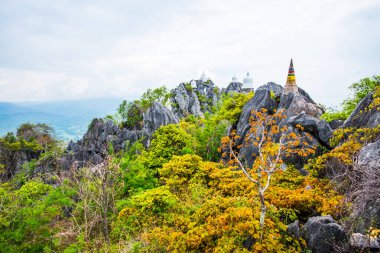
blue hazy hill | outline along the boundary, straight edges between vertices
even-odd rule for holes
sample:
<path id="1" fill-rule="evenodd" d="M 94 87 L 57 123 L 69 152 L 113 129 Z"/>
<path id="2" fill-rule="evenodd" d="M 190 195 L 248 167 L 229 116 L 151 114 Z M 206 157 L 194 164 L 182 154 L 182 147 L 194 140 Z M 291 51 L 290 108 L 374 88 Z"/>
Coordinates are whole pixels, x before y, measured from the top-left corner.
<path id="1" fill-rule="evenodd" d="M 54 128 L 57 138 L 64 140 L 77 139 L 83 136 L 86 131 L 88 126 L 93 118 L 98 117 L 103 117 L 109 114 L 114 114 L 122 99 L 112 98 L 100 98 L 98 99 L 93 99 L 77 100 L 53 102 L 30 102 L 10 103 L 0 102 L 0 135 L 4 135 L 8 132 L 14 132 L 18 126 L 25 122 L 36 123 L 46 123 Z"/>

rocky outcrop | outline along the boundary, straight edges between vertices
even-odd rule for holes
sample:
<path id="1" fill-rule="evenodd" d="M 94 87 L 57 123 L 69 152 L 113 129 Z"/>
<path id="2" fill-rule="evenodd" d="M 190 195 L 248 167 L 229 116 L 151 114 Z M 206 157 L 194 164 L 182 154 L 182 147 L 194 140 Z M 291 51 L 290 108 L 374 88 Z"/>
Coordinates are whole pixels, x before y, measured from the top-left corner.
<path id="1" fill-rule="evenodd" d="M 254 110 L 258 111 L 262 109 L 263 108 L 273 111 L 278 105 L 276 101 L 271 98 L 270 90 L 268 89 L 260 89 L 260 88 L 256 90 L 255 94 L 244 106 L 238 122 L 236 131 L 238 136 L 245 136 L 250 128 L 249 123 L 249 119 L 251 116 L 251 111 Z"/>
<path id="2" fill-rule="evenodd" d="M 354 228 L 356 232 L 364 233 L 371 227 L 380 227 L 380 149 L 380 139 L 375 142 L 368 144 L 361 149 L 358 155 L 355 167 L 356 175 L 352 192 L 348 193 L 353 197 L 352 204 L 353 202 L 351 218 L 354 222 Z"/>
<path id="3" fill-rule="evenodd" d="M 65 156 L 61 158 L 60 163 L 62 168 L 67 169 L 74 165 L 77 167 L 82 167 L 88 164 L 97 164 L 101 162 L 109 152 L 110 145 L 112 145 L 115 152 L 117 152 L 124 148 L 127 142 L 132 143 L 136 141 L 142 137 L 143 133 L 142 131 L 131 131 L 125 128 L 121 129 L 110 120 L 107 121 L 102 119 L 94 119 L 90 125 L 88 130 L 81 140 L 74 142 L 70 142 L 67 148 Z"/>
<path id="4" fill-rule="evenodd" d="M 281 97 L 284 91 L 284 88 L 280 85 L 277 84 L 273 82 L 268 82 L 268 83 L 261 86 L 257 88 L 256 92 L 262 90 L 268 90 L 272 92 L 273 92 L 274 96 L 277 97 Z"/>
<path id="5" fill-rule="evenodd" d="M 287 228 L 286 232 L 294 237 L 299 238 L 300 236 L 300 227 L 299 222 L 297 219 L 296 221 L 288 225 Z"/>
<path id="6" fill-rule="evenodd" d="M 292 125 L 295 126 L 299 124 L 300 125 L 304 127 L 305 131 L 309 133 L 325 146 L 329 146 L 329 140 L 332 136 L 333 132 L 330 126 L 327 122 L 308 115 L 303 111 L 301 113 L 295 116 L 291 117 L 287 120 L 287 123 Z"/>
<path id="7" fill-rule="evenodd" d="M 358 233 L 353 233 L 350 237 L 349 241 L 350 245 L 354 252 L 358 251 L 363 252 L 380 252 L 380 238 L 378 237 L 372 237 L 368 236 Z"/>
<path id="8" fill-rule="evenodd" d="M 299 90 L 303 92 L 295 93 L 286 93 L 288 94 L 283 93 L 281 97 L 279 108 L 279 109 L 283 109 L 286 110 L 286 113 L 288 117 L 292 116 L 297 115 L 302 112 L 305 112 L 306 114 L 311 116 L 315 118 L 319 118 L 322 115 L 323 111 L 310 97 L 307 93 L 299 88 Z"/>
<path id="9" fill-rule="evenodd" d="M 202 112 L 205 113 L 207 112 L 210 113 L 212 112 L 212 108 L 216 105 L 219 100 L 220 96 L 220 92 L 219 90 L 214 84 L 211 80 L 209 80 L 205 82 L 199 81 L 201 80 L 196 80 L 196 85 L 195 92 L 197 95 L 200 102 Z"/>
<path id="10" fill-rule="evenodd" d="M 125 127 L 121 128 L 113 122 L 109 120 L 98 119 L 94 119 L 90 125 L 88 130 L 81 140 L 74 142 L 70 142 L 67 148 L 66 153 L 60 160 L 60 167 L 67 169 L 72 166 L 81 167 L 85 166 L 88 164 L 97 164 L 103 161 L 109 152 L 110 145 L 112 145 L 113 150 L 117 152 L 125 148 L 129 144 L 133 143 L 140 139 L 143 139 L 145 145 L 149 147 L 150 140 L 154 132 L 161 126 L 171 124 L 175 124 L 179 122 L 178 118 L 167 108 L 160 103 L 154 102 L 152 106 L 143 114 L 143 127 L 138 127 L 137 130 L 131 130 Z"/>
<path id="11" fill-rule="evenodd" d="M 339 128 L 343 126 L 344 121 L 340 120 L 331 120 L 333 121 L 329 122 L 329 124 L 332 130 L 338 129 Z"/>
<path id="12" fill-rule="evenodd" d="M 357 105 L 354 110 L 346 121 L 344 122 L 343 127 L 353 127 L 357 128 L 366 127 L 375 127 L 379 125 L 380 123 L 380 114 L 379 105 L 375 106 L 373 104 L 374 100 L 373 95 L 373 93 L 370 93 L 363 99 Z"/>
<path id="13" fill-rule="evenodd" d="M 253 98 L 248 101 L 244 106 L 237 125 L 236 132 L 238 136 L 245 137 L 247 134 L 250 128 L 249 120 L 251 116 L 251 110 L 259 110 L 263 108 L 273 111 L 277 106 L 276 101 L 271 98 L 270 90 L 264 89 L 260 89 L 262 90 L 257 90 Z M 253 164 L 254 158 L 252 154 L 258 154 L 258 149 L 249 142 L 245 142 L 245 138 L 239 138 L 236 143 L 238 145 L 243 144 L 241 150 L 240 148 L 239 156 L 243 158 L 249 165 Z"/>
<path id="14" fill-rule="evenodd" d="M 302 227 L 301 232 L 302 237 L 306 240 L 309 249 L 311 249 L 313 253 L 324 253 L 339 252 L 338 248 L 342 249 L 343 247 L 347 246 L 347 236 L 345 232 L 341 226 L 336 223 L 332 217 L 329 215 L 327 216 L 321 216 L 313 217 L 309 218 L 306 224 Z"/>
<path id="15" fill-rule="evenodd" d="M 228 94 L 235 93 L 239 93 L 243 90 L 242 89 L 243 84 L 239 82 L 231 82 L 224 91 L 224 93 Z"/>
<path id="16" fill-rule="evenodd" d="M 295 132 L 299 134 L 302 140 L 312 145 L 317 147 L 321 145 L 329 147 L 329 140 L 332 135 L 332 130 L 326 121 L 318 119 L 323 112 L 315 103 L 305 91 L 299 88 L 299 93 L 291 93 L 285 94 L 283 87 L 272 82 L 265 84 L 257 89 L 253 98 L 244 106 L 236 128 L 237 135 L 241 137 L 237 142 L 237 145 L 243 144 L 240 150 L 239 155 L 250 167 L 253 163 L 255 158 L 254 154 L 258 154 L 258 149 L 249 142 L 245 138 L 250 128 L 249 121 L 252 110 L 259 110 L 264 108 L 270 111 L 284 109 L 287 118 L 278 123 L 281 126 L 287 125 L 288 129 L 288 133 Z M 304 164 L 310 156 L 302 158 L 298 157 L 289 157 L 283 158 L 288 162 L 292 163 L 301 171 Z M 300 132 L 296 127 L 298 124 L 304 126 L 304 132 Z M 311 139 L 307 137 L 305 133 L 311 134 Z M 256 136 L 250 136 L 251 139 Z"/>
<path id="17" fill-rule="evenodd" d="M 176 88 L 171 91 L 171 96 L 170 100 L 173 113 L 179 118 L 183 118 L 189 115 L 193 115 L 197 117 L 203 117 L 205 113 L 212 113 L 212 108 L 216 105 L 220 98 L 221 91 L 214 84 L 211 80 L 204 82 L 200 80 L 193 80 L 188 83 L 182 83 Z"/>
<path id="18" fill-rule="evenodd" d="M 202 117 L 203 115 L 198 97 L 190 83 L 184 84 L 186 83 L 180 83 L 179 86 L 171 91 L 172 95 L 170 99 L 171 104 L 174 115 L 178 117 L 178 118 L 182 118 L 187 116 L 191 114 L 197 117 Z"/>
<path id="19" fill-rule="evenodd" d="M 150 142 L 150 140 L 153 134 L 159 127 L 164 126 L 170 124 L 177 124 L 179 121 L 178 117 L 173 114 L 170 110 L 161 104 L 156 102 L 154 102 L 152 106 L 144 113 L 143 118 L 143 122 L 144 126 L 143 131 L 145 136 L 147 140 L 147 144 L 145 145 L 149 146 Z"/>

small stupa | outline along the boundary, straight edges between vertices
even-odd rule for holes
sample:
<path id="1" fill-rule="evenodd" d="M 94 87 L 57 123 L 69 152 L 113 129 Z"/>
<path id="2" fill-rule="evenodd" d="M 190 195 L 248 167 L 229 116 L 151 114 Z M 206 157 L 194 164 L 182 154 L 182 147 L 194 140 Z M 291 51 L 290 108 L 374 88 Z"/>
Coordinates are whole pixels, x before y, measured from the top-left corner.
<path id="1" fill-rule="evenodd" d="M 243 85 L 246 87 L 251 87 L 253 84 L 253 80 L 250 76 L 249 72 L 247 72 L 246 76 L 243 80 Z"/>
<path id="2" fill-rule="evenodd" d="M 203 72 L 200 78 L 198 79 L 203 82 L 207 82 L 209 79 L 205 74 L 204 70 L 203 68 Z"/>
<path id="3" fill-rule="evenodd" d="M 294 70 L 293 61 L 291 58 L 289 69 L 288 72 L 287 81 L 284 88 L 285 88 L 285 93 L 293 92 L 294 93 L 298 93 L 298 88 L 296 82 L 295 74 Z"/>
<path id="4" fill-rule="evenodd" d="M 232 82 L 238 82 L 238 80 L 236 75 L 235 72 L 232 78 Z"/>

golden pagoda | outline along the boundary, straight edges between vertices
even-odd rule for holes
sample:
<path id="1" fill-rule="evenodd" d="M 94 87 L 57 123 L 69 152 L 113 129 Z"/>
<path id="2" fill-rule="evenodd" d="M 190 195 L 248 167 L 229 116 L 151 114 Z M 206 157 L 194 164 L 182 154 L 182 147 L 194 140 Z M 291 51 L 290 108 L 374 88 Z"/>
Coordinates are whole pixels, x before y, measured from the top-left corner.
<path id="1" fill-rule="evenodd" d="M 294 69 L 293 64 L 293 60 L 291 59 L 289 68 L 288 72 L 287 81 L 285 85 L 285 93 L 291 92 L 296 93 L 298 93 L 298 88 L 296 82 Z"/>

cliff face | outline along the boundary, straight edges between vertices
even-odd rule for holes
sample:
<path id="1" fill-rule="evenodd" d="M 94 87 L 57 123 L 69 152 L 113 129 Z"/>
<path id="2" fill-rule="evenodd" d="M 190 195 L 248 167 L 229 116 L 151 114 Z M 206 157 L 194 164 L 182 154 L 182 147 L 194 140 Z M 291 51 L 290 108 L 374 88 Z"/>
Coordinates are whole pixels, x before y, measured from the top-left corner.
<path id="1" fill-rule="evenodd" d="M 298 131 L 295 126 L 299 124 L 305 127 L 305 133 L 300 133 L 303 137 L 307 132 L 313 137 L 310 144 L 317 146 L 324 146 L 329 147 L 328 142 L 332 135 L 332 129 L 326 121 L 318 119 L 322 115 L 322 111 L 304 90 L 300 88 L 298 93 L 291 93 L 285 94 L 283 87 L 277 84 L 271 82 L 259 87 L 256 91 L 254 96 L 244 107 L 236 128 L 237 135 L 242 137 L 237 144 L 243 146 L 240 150 L 239 156 L 244 159 L 250 166 L 254 160 L 253 155 L 258 153 L 257 148 L 253 146 L 244 138 L 250 129 L 249 120 L 252 110 L 259 110 L 264 108 L 269 111 L 280 110 L 284 109 L 287 118 L 278 123 L 281 126 L 286 125 L 290 131 Z M 309 157 L 301 159 L 298 157 L 291 157 L 286 159 L 289 162 L 293 162 L 298 169 L 302 169 L 303 165 Z M 249 138 L 253 138 L 256 136 L 252 136 Z"/>

